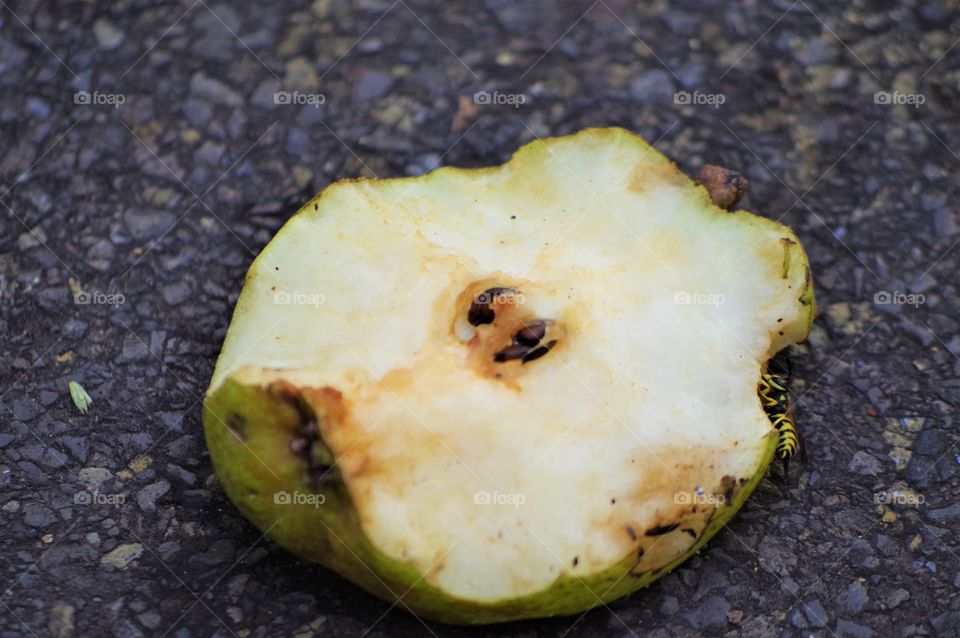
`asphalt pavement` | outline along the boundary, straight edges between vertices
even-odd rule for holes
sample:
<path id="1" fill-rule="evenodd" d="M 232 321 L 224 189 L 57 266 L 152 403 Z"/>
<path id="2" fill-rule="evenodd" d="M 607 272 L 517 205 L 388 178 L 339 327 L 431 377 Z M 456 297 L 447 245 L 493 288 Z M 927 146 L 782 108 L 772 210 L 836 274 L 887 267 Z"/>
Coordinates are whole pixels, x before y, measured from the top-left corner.
<path id="1" fill-rule="evenodd" d="M 843 637 L 960 635 L 960 470 L 956 409 L 960 398 L 959 225 L 957 195 L 960 183 L 960 13 L 954 0 L 834 3 L 819 0 L 726 2 L 321 0 L 242 3 L 190 0 L 112 2 L 4 0 L 0 3 L 0 557 L 0 637 L 270 636 L 794 636 Z M 792 226 L 809 252 L 821 312 L 808 343 L 790 352 L 797 421 L 806 438 L 808 462 L 784 479 L 775 467 L 735 520 L 698 555 L 648 589 L 583 615 L 473 629 L 425 623 L 368 595 L 327 570 L 298 560 L 268 541 L 238 514 L 217 485 L 202 438 L 200 404 L 248 265 L 300 203 L 340 177 L 418 175 L 438 165 L 483 166 L 502 163 L 525 141 L 601 125 L 620 125 L 642 135 L 692 175 L 706 162 L 740 171 L 751 181 L 744 206 Z M 93 400 L 85 416 L 70 401 L 68 381 L 79 381 Z"/>

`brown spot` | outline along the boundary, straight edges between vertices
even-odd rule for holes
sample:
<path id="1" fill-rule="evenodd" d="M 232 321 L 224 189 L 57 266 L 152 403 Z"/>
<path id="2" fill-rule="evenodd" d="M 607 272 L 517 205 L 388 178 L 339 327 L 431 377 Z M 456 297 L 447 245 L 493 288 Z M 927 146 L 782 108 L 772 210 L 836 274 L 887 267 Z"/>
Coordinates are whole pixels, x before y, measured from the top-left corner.
<path id="1" fill-rule="evenodd" d="M 812 279 L 809 267 L 808 265 L 805 269 L 805 279 L 804 283 L 799 299 L 800 303 L 805 306 L 810 305 L 811 300 L 806 298 L 807 294 L 812 282 Z"/>
<path id="2" fill-rule="evenodd" d="M 695 540 L 697 539 L 697 535 L 696 531 L 690 528 L 683 528 L 682 530 L 683 532 L 688 534 L 689 535 Z"/>
<path id="3" fill-rule="evenodd" d="M 226 425 L 228 428 L 239 440 L 244 441 L 246 438 L 246 421 L 243 416 L 237 413 L 231 413 L 227 416 Z"/>
<path id="4" fill-rule="evenodd" d="M 787 279 L 789 274 L 791 253 L 791 247 L 796 245 L 796 242 L 788 238 L 784 237 L 779 240 L 783 246 L 782 278 Z"/>
<path id="5" fill-rule="evenodd" d="M 649 537 L 654 536 L 658 536 L 666 534 L 671 532 L 678 528 L 679 524 L 677 523 L 663 525 L 652 528 L 647 531 L 645 535 Z"/>
<path id="6" fill-rule="evenodd" d="M 738 173 L 715 165 L 707 165 L 703 166 L 695 180 L 705 188 L 712 202 L 717 206 L 725 210 L 732 210 L 741 200 L 745 194 L 748 186 L 748 180 Z"/>
<path id="7" fill-rule="evenodd" d="M 643 570 L 639 569 L 640 564 L 644 558 L 645 552 L 644 548 L 642 546 L 637 549 L 635 562 L 631 568 L 630 573 L 632 576 L 637 577 L 643 576 L 645 573 Z"/>
<path id="8" fill-rule="evenodd" d="M 720 488 L 722 491 L 724 498 L 724 504 L 729 506 L 733 504 L 737 483 L 736 478 L 730 475 L 724 475 L 721 479 Z"/>
<path id="9" fill-rule="evenodd" d="M 632 541 L 636 541 L 637 539 L 637 535 L 635 531 L 632 526 L 628 525 L 625 528 L 628 535 Z"/>
<path id="10" fill-rule="evenodd" d="M 577 556 L 575 556 L 572 561 L 572 565 L 575 569 L 578 566 L 579 562 L 579 557 Z"/>
<path id="11" fill-rule="evenodd" d="M 650 189 L 656 189 L 667 185 L 680 186 L 687 184 L 687 177 L 680 172 L 673 163 L 667 162 L 652 164 L 643 162 L 638 164 L 628 185 L 628 189 L 637 193 L 642 193 Z"/>

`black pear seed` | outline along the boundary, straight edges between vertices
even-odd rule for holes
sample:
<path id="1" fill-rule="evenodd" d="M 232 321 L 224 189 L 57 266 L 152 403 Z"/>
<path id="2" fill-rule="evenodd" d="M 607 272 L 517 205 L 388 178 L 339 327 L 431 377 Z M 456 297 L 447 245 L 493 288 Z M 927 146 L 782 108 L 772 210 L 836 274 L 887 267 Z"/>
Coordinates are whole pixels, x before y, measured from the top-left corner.
<path id="1" fill-rule="evenodd" d="M 549 352 L 548 348 L 544 346 L 540 346 L 528 352 L 522 359 L 522 363 L 526 363 L 540 358 Z"/>
<path id="2" fill-rule="evenodd" d="M 537 346 L 546 334 L 546 324 L 543 320 L 538 320 L 525 325 L 521 330 L 517 332 L 514 338 L 517 343 L 528 346 Z"/>
<path id="3" fill-rule="evenodd" d="M 495 353 L 494 358 L 494 362 L 504 362 L 519 359 L 526 360 L 526 357 L 530 351 L 529 347 L 515 344 L 513 344 Z"/>
<path id="4" fill-rule="evenodd" d="M 495 316 L 494 310 L 488 306 L 475 302 L 472 303 L 468 312 L 468 321 L 471 325 L 476 326 L 493 323 Z"/>
<path id="5" fill-rule="evenodd" d="M 547 354 L 557 342 L 555 339 L 546 344 L 538 347 L 532 350 L 522 359 L 522 363 L 526 363 L 540 358 Z"/>

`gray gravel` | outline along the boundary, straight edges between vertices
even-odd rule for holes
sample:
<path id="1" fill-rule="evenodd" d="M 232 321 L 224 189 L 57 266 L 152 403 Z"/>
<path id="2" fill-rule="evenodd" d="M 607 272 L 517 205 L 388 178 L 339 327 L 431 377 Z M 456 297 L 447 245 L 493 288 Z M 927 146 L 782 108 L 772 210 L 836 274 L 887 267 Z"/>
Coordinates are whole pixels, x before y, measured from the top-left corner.
<path id="1" fill-rule="evenodd" d="M 0 486 L 0 636 L 360 636 L 555 636 L 829 636 L 960 636 L 960 450 L 955 422 L 960 393 L 960 312 L 958 307 L 960 148 L 960 14 L 954 1 L 853 2 L 584 2 L 288 0 L 278 3 L 5 0 L 0 6 Z M 298 204 L 339 177 L 418 175 L 437 165 L 496 165 L 531 138 L 607 123 L 640 132 L 692 174 L 708 161 L 742 171 L 752 181 L 745 205 L 793 226 L 810 254 L 822 311 L 808 343 L 791 352 L 797 419 L 806 437 L 810 462 L 784 480 L 776 467 L 742 512 L 702 553 L 647 590 L 579 617 L 474 629 L 425 624 L 264 540 L 229 504 L 213 478 L 201 436 L 200 403 L 246 268 Z M 78 380 L 94 398 L 89 415 L 81 416 L 68 398 L 67 381 Z M 474 103 L 481 90 L 513 103 Z"/>

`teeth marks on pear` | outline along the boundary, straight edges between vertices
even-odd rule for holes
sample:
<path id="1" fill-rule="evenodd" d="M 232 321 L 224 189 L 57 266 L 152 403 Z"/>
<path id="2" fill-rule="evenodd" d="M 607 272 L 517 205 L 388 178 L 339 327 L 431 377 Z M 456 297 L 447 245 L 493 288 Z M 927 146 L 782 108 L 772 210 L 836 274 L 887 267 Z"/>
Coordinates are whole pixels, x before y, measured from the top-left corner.
<path id="1" fill-rule="evenodd" d="M 319 429 L 315 417 L 311 416 L 302 424 L 298 436 L 291 441 L 291 448 L 305 463 L 307 467 L 304 473 L 304 481 L 309 488 L 319 489 L 338 480 L 334 466 L 332 456 L 319 435 Z"/>
<path id="2" fill-rule="evenodd" d="M 307 467 L 304 473 L 304 481 L 310 488 L 317 489 L 335 480 L 332 466 L 321 461 L 323 455 L 320 449 L 324 444 L 320 439 L 316 419 L 313 414 L 306 415 L 301 404 L 301 415 L 303 422 L 298 431 L 297 435 L 291 440 L 290 449 L 305 463 Z"/>
<path id="3" fill-rule="evenodd" d="M 317 422 L 318 416 L 315 411 L 303 397 L 288 387 L 276 385 L 271 387 L 272 393 L 288 403 L 296 410 L 300 424 L 295 435 L 290 441 L 289 448 L 306 466 L 303 478 L 305 484 L 312 489 L 319 489 L 324 486 L 337 481 L 338 477 L 334 467 L 332 455 L 321 438 Z"/>

